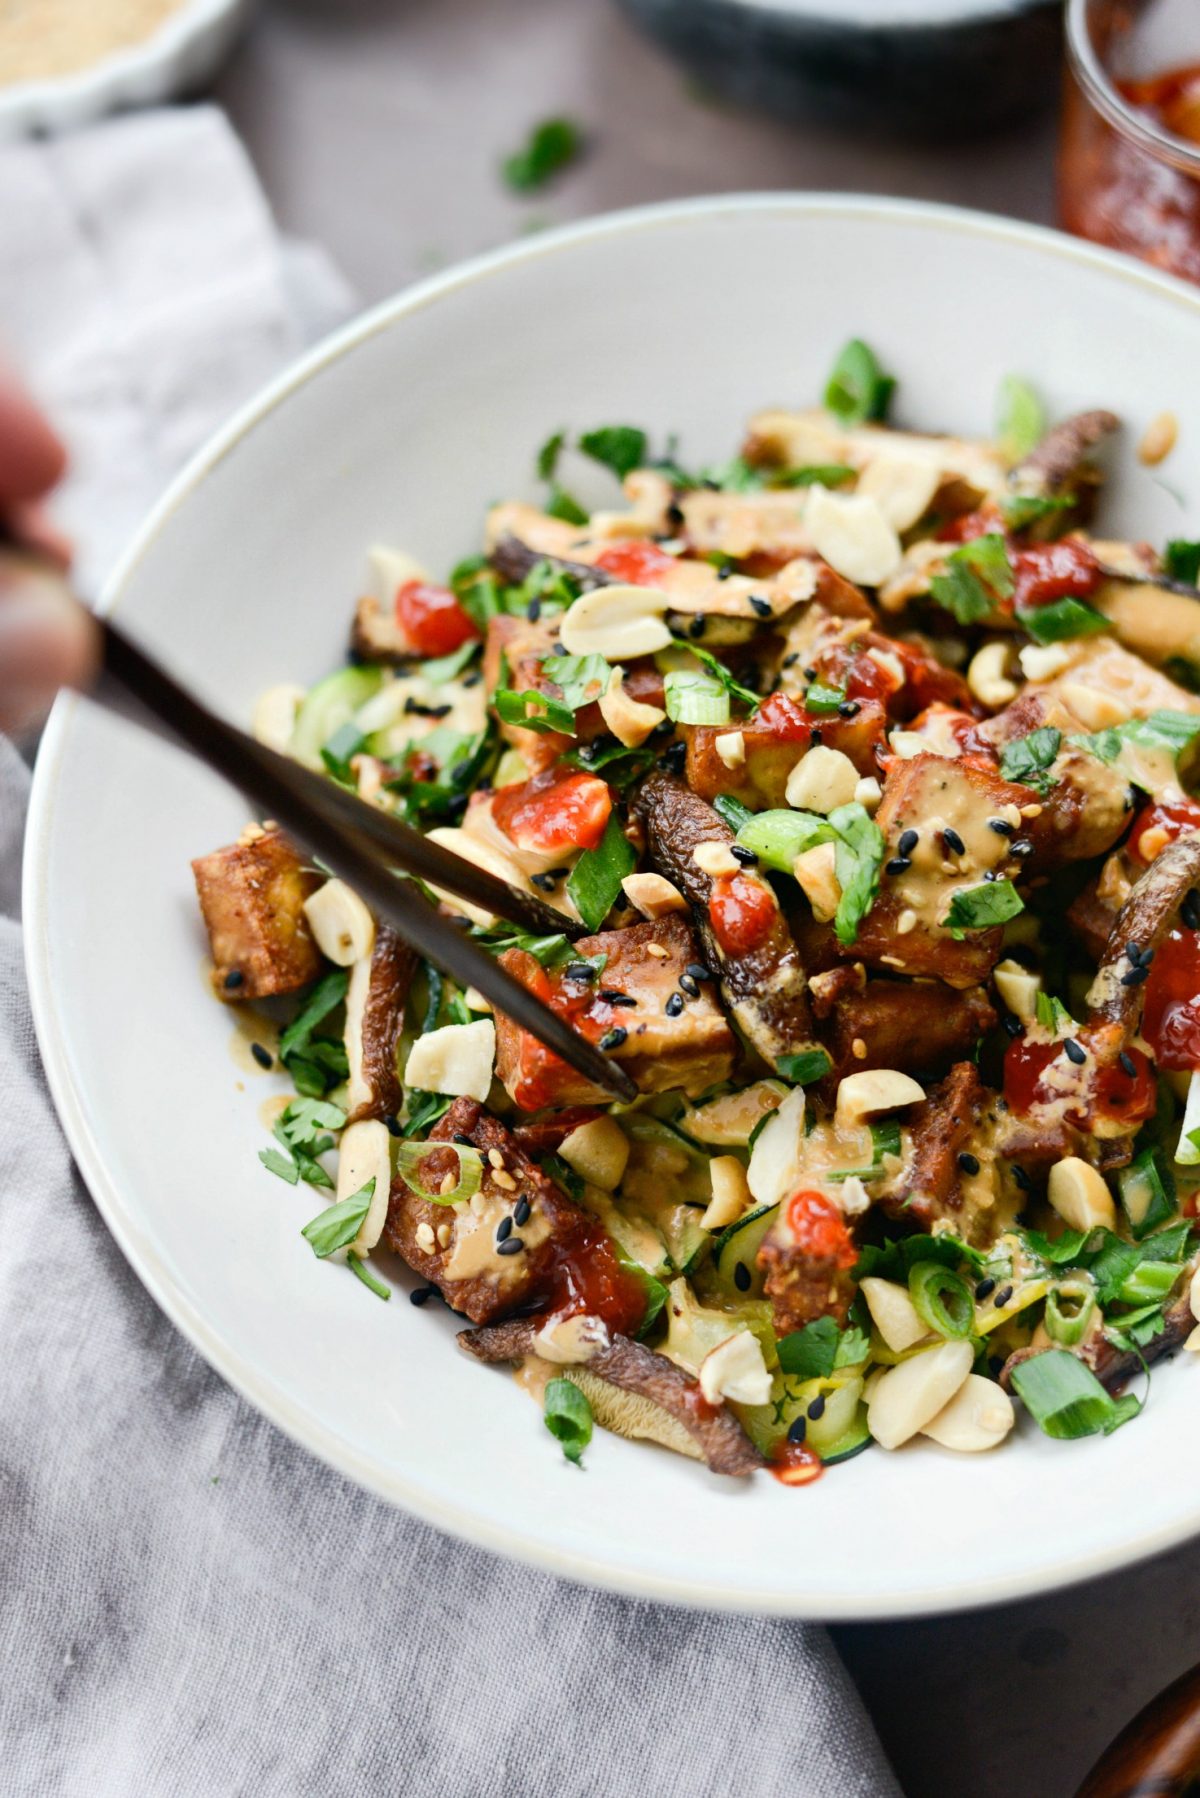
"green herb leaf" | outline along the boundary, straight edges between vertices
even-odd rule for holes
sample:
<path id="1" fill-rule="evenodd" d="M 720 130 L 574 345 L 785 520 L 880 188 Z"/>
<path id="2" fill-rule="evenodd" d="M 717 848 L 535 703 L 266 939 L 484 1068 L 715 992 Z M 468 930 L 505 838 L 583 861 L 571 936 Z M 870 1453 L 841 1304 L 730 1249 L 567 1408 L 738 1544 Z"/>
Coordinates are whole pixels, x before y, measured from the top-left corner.
<path id="1" fill-rule="evenodd" d="M 556 472 L 559 458 L 565 443 L 565 431 L 559 430 L 550 436 L 539 449 L 536 460 L 536 469 L 538 477 L 545 481 L 552 481 Z"/>
<path id="2" fill-rule="evenodd" d="M 844 947 L 856 942 L 859 925 L 871 907 L 878 890 L 880 873 L 886 850 L 884 834 L 859 803 L 855 802 L 837 808 L 830 814 L 828 822 L 835 835 L 835 870 L 841 893 L 834 920 L 835 935 Z"/>
<path id="3" fill-rule="evenodd" d="M 497 715 L 504 724 L 513 725 L 539 733 L 556 733 L 574 736 L 574 712 L 569 705 L 535 689 L 527 689 L 520 692 L 502 687 L 493 694 L 493 702 Z"/>
<path id="4" fill-rule="evenodd" d="M 884 374 L 873 352 L 861 340 L 853 339 L 841 350 L 824 393 L 824 405 L 843 423 L 850 426 L 885 419 L 896 384 L 894 377 Z"/>
<path id="5" fill-rule="evenodd" d="M 449 1096 L 413 1089 L 407 1093 L 407 1119 L 404 1126 L 405 1137 L 415 1137 L 431 1128 L 448 1110 L 453 1100 Z"/>
<path id="6" fill-rule="evenodd" d="M 374 1196 L 375 1180 L 373 1176 L 363 1187 L 346 1199 L 326 1208 L 305 1226 L 301 1233 L 309 1243 L 318 1258 L 323 1258 L 353 1242 L 359 1233 Z"/>
<path id="7" fill-rule="evenodd" d="M 803 466 L 772 473 L 771 480 L 774 487 L 793 488 L 819 484 L 828 487 L 836 487 L 856 478 L 857 471 L 853 467 L 843 464 L 820 464 Z"/>
<path id="8" fill-rule="evenodd" d="M 286 1066 L 293 1055 L 304 1052 L 308 1048 L 314 1029 L 344 1000 L 349 982 L 348 971 L 337 969 L 322 977 L 310 991 L 299 1013 L 281 1035 L 279 1046 L 279 1058 Z"/>
<path id="9" fill-rule="evenodd" d="M 299 1182 L 299 1170 L 294 1160 L 273 1147 L 259 1151 L 259 1159 L 266 1168 L 293 1186 Z"/>
<path id="10" fill-rule="evenodd" d="M 1164 569 L 1168 577 L 1194 585 L 1200 584 L 1200 541 L 1186 540 L 1170 540 L 1166 546 L 1163 557 Z"/>
<path id="11" fill-rule="evenodd" d="M 1005 745 L 1001 755 L 1000 770 L 1004 780 L 1027 786 L 1044 795 L 1056 781 L 1047 772 L 1058 755 L 1062 744 L 1062 732 L 1052 727 L 1042 727 Z"/>
<path id="12" fill-rule="evenodd" d="M 1033 525 L 1066 512 L 1076 503 L 1074 496 L 1007 495 L 1000 500 L 1001 511 L 1007 526 L 1014 531 L 1021 531 Z"/>
<path id="13" fill-rule="evenodd" d="M 543 674 L 562 690 L 562 703 L 574 712 L 595 701 L 607 690 L 613 668 L 602 655 L 593 654 L 586 656 L 548 656 L 540 663 Z"/>
<path id="14" fill-rule="evenodd" d="M 585 851 L 576 863 L 567 880 L 567 890 L 582 921 L 594 932 L 599 930 L 620 893 L 622 880 L 635 869 L 636 856 L 622 829 L 617 815 L 613 813 L 609 818 L 601 843 L 594 849 Z"/>
<path id="15" fill-rule="evenodd" d="M 1200 715 L 1170 710 L 1159 710 L 1144 718 L 1134 719 L 1094 734 L 1070 737 L 1070 742 L 1108 764 L 1116 762 L 1127 743 L 1141 749 L 1169 749 L 1176 761 L 1200 733 Z M 1131 775 L 1132 784 L 1139 784 L 1135 775 Z"/>
<path id="16" fill-rule="evenodd" d="M 1020 623 L 1037 644 L 1044 645 L 1107 631 L 1110 627 L 1108 620 L 1092 608 L 1074 598 L 1068 597 L 1043 606 L 1028 609 L 1017 614 Z"/>
<path id="17" fill-rule="evenodd" d="M 544 1395 L 544 1420 L 547 1428 L 560 1444 L 566 1460 L 580 1466 L 583 1452 L 592 1438 L 593 1420 L 589 1402 L 579 1387 L 567 1378 L 556 1378 L 547 1383 Z"/>
<path id="18" fill-rule="evenodd" d="M 352 1251 L 347 1254 L 347 1264 L 356 1277 L 373 1293 L 382 1300 L 390 1300 L 391 1292 L 389 1288 L 369 1271 L 357 1254 Z"/>
<path id="19" fill-rule="evenodd" d="M 365 735 L 351 718 L 342 724 L 320 751 L 321 757 L 328 772 L 336 779 L 344 784 L 355 784 L 355 777 L 350 765 L 351 759 L 362 752 L 366 741 Z"/>
<path id="20" fill-rule="evenodd" d="M 945 573 L 931 577 L 930 594 L 935 601 L 953 614 L 960 624 L 969 625 L 983 621 L 995 613 L 999 601 L 1012 597 L 1015 587 L 1013 572 L 1004 537 L 998 533 L 986 533 L 962 545 L 948 556 Z"/>
<path id="21" fill-rule="evenodd" d="M 586 509 L 568 492 L 556 484 L 552 488 L 544 509 L 547 515 L 571 524 L 580 526 L 588 524 L 590 516 Z"/>
<path id="22" fill-rule="evenodd" d="M 952 896 L 945 923 L 952 937 L 962 941 L 967 931 L 987 929 L 1006 922 L 1024 910 L 1024 903 L 1010 880 L 1004 879 L 956 891 Z"/>
<path id="23" fill-rule="evenodd" d="M 776 1062 L 776 1069 L 781 1076 L 797 1085 L 806 1086 L 824 1077 L 832 1069 L 832 1062 L 825 1049 L 815 1048 L 795 1054 L 779 1057 Z"/>
<path id="24" fill-rule="evenodd" d="M 840 1333 L 839 1327 L 831 1316 L 823 1316 L 806 1324 L 799 1330 L 784 1336 L 777 1342 L 780 1367 L 785 1374 L 804 1380 L 827 1377 L 833 1372 Z"/>
<path id="25" fill-rule="evenodd" d="M 763 473 L 749 464 L 742 456 L 736 456 L 726 463 L 700 469 L 699 480 L 704 485 L 724 491 L 735 492 L 748 492 L 761 490 L 766 485 Z"/>
<path id="26" fill-rule="evenodd" d="M 656 759 L 655 751 L 647 746 L 629 748 L 615 741 L 602 745 L 592 742 L 564 754 L 560 759 L 566 764 L 587 773 L 599 773 L 602 769 L 605 782 L 622 792 L 652 766 Z"/>
<path id="27" fill-rule="evenodd" d="M 1055 1035 L 1068 1034 L 1076 1027 L 1076 1021 L 1058 998 L 1043 991 L 1038 990 L 1035 999 L 1035 1013 L 1036 1021 L 1039 1025 L 1052 1031 Z"/>
<path id="28" fill-rule="evenodd" d="M 738 682 L 732 673 L 717 656 L 690 640 L 676 637 L 673 641 L 677 647 L 685 650 L 694 657 L 723 688 L 732 697 L 745 704 L 753 711 L 761 702 L 758 694 Z"/>
<path id="29" fill-rule="evenodd" d="M 578 157 L 583 147 L 583 137 L 579 127 L 568 118 L 551 118 L 534 125 L 524 146 L 503 161 L 502 170 L 506 182 L 515 192 L 524 193 L 538 189 Z"/>
<path id="30" fill-rule="evenodd" d="M 1040 401 L 1030 385 L 1018 376 L 1008 375 L 1002 380 L 997 399 L 996 435 L 1000 449 L 1009 462 L 1016 463 L 1030 455 L 1045 434 L 1045 417 Z"/>
<path id="31" fill-rule="evenodd" d="M 635 427 L 619 425 L 600 427 L 579 437 L 579 448 L 586 455 L 607 467 L 622 481 L 634 469 L 645 462 L 647 440 L 645 432 Z"/>
<path id="32" fill-rule="evenodd" d="M 463 671 L 482 647 L 478 639 L 470 639 L 455 650 L 444 656 L 423 662 L 420 668 L 420 674 L 434 685 L 441 685 L 454 678 Z"/>
<path id="33" fill-rule="evenodd" d="M 897 1240 L 886 1241 L 882 1247 L 868 1244 L 861 1249 L 859 1259 L 852 1271 L 853 1278 L 858 1281 L 870 1275 L 906 1284 L 911 1269 L 921 1261 L 934 1261 L 950 1268 L 960 1268 L 965 1265 L 976 1271 L 984 1266 L 985 1256 L 952 1234 L 942 1233 L 936 1235 L 916 1234 Z"/>

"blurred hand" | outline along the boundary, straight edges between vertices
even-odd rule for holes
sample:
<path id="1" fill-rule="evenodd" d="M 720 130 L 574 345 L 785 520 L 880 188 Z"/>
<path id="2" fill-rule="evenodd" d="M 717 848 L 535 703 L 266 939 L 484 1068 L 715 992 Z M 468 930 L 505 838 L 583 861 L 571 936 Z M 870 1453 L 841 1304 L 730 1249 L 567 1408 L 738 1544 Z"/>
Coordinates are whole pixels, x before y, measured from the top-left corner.
<path id="1" fill-rule="evenodd" d="M 52 528 L 41 503 L 60 478 L 67 463 L 63 447 L 21 384 L 0 365 L 0 541 L 7 540 L 0 549 L 0 732 L 18 732 L 37 722 L 62 684 L 86 684 L 94 671 L 97 652 L 90 620 L 45 563 L 67 570 L 71 546 Z"/>

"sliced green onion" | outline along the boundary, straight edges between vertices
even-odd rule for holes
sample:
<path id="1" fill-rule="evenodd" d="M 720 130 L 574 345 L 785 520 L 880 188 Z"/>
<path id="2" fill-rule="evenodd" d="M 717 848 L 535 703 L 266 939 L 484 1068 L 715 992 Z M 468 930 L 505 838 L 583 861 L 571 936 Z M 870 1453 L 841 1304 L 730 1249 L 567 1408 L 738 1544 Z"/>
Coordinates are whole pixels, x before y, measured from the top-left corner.
<path id="1" fill-rule="evenodd" d="M 1117 1296 L 1121 1302 L 1136 1306 L 1160 1302 L 1169 1294 L 1183 1271 L 1185 1263 L 1168 1261 L 1144 1260 L 1128 1275 L 1121 1285 Z"/>
<path id="2" fill-rule="evenodd" d="M 636 865 L 636 854 L 624 833 L 615 810 L 609 817 L 601 842 L 595 849 L 587 850 L 579 857 L 567 880 L 567 891 L 581 919 L 592 932 L 599 930 L 621 891 L 621 883 Z"/>
<path id="3" fill-rule="evenodd" d="M 1193 1071 L 1191 1075 L 1178 1144 L 1174 1158 L 1178 1164 L 1189 1166 L 1200 1164 L 1200 1111 L 1200 1071 Z"/>
<path id="4" fill-rule="evenodd" d="M 347 1256 L 347 1263 L 354 1275 L 371 1291 L 382 1300 L 390 1300 L 391 1290 L 371 1273 L 355 1253 L 351 1252 Z"/>
<path id="5" fill-rule="evenodd" d="M 730 717 L 729 695 L 720 682 L 707 675 L 674 670 L 666 675 L 664 684 L 666 712 L 669 718 L 675 722 L 697 725 L 715 725 L 728 724 Z"/>
<path id="6" fill-rule="evenodd" d="M 1138 1400 L 1129 1395 L 1116 1402 L 1082 1360 L 1063 1348 L 1041 1353 L 1013 1367 L 1011 1383 L 1043 1432 L 1054 1439 L 1073 1440 L 1114 1429 L 1141 1409 Z"/>
<path id="7" fill-rule="evenodd" d="M 836 713 L 839 707 L 846 699 L 846 687 L 836 687 L 814 680 L 806 690 L 803 696 L 804 709 L 808 712 L 817 715 L 830 715 Z"/>
<path id="8" fill-rule="evenodd" d="M 806 1086 L 824 1077 L 832 1069 L 832 1060 L 823 1048 L 813 1048 L 804 1051 L 779 1057 L 776 1063 L 777 1071 L 781 1076 L 797 1085 Z"/>
<path id="9" fill-rule="evenodd" d="M 759 813 L 749 818 L 737 831 L 738 843 L 750 849 L 767 867 L 790 874 L 796 856 L 817 844 L 834 840 L 835 832 L 826 819 L 810 813 L 780 809 Z"/>
<path id="10" fill-rule="evenodd" d="M 1044 645 L 1106 631 L 1110 628 L 1108 620 L 1093 608 L 1072 597 L 1068 597 L 1045 605 L 1017 612 L 1019 621 L 1036 643 Z"/>
<path id="11" fill-rule="evenodd" d="M 1117 1177 L 1122 1204 L 1130 1223 L 1131 1234 L 1137 1242 L 1166 1222 L 1177 1210 L 1173 1178 L 1164 1160 L 1160 1163 L 1157 1147 L 1150 1146 L 1139 1153 L 1128 1166 L 1118 1171 Z"/>
<path id="12" fill-rule="evenodd" d="M 736 834 L 754 815 L 750 808 L 732 794 L 719 794 L 713 801 L 713 807 L 726 825 Z"/>
<path id="13" fill-rule="evenodd" d="M 949 1340 L 962 1340 L 970 1335 L 974 1322 L 974 1301 L 966 1282 L 954 1271 L 937 1262 L 921 1260 L 909 1272 L 909 1293 L 918 1315 L 928 1327 Z"/>
<path id="14" fill-rule="evenodd" d="M 1082 1340 L 1090 1327 L 1096 1308 L 1095 1292 L 1090 1281 L 1083 1277 L 1076 1276 L 1063 1280 L 1051 1289 L 1046 1298 L 1044 1317 L 1045 1329 L 1053 1341 L 1064 1347 L 1072 1347 Z"/>
<path id="15" fill-rule="evenodd" d="M 471 1197 L 481 1187 L 483 1158 L 477 1149 L 452 1143 L 406 1141 L 399 1145 L 396 1154 L 396 1168 L 410 1189 L 419 1197 L 431 1203 L 447 1206 Z M 427 1187 L 421 1177 L 421 1165 L 433 1153 L 443 1154 L 449 1152 L 458 1160 L 457 1183 L 447 1191 Z"/>

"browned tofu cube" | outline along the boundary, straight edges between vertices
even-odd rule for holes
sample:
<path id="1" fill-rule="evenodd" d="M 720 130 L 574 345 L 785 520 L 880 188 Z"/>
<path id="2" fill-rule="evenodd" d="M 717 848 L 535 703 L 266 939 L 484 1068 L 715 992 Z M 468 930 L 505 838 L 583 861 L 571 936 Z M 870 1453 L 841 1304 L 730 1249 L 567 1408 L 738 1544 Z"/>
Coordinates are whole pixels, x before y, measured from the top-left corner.
<path id="1" fill-rule="evenodd" d="M 846 754 L 863 776 L 876 774 L 875 748 L 882 743 L 887 720 L 884 707 L 876 701 L 863 701 L 854 717 L 808 714 L 798 702 L 776 693 L 765 701 L 755 718 L 737 726 L 744 740 L 744 761 L 730 769 L 717 751 L 717 741 L 729 733 L 731 726 L 683 726 L 681 733 L 688 743 L 687 780 L 693 791 L 710 801 L 722 793 L 735 796 L 755 810 L 786 807 L 786 788 L 789 775 L 814 741 Z"/>
<path id="2" fill-rule="evenodd" d="M 499 959 L 509 972 L 566 1018 L 580 1034 L 603 1046 L 646 1093 L 680 1089 L 693 1096 L 731 1073 L 736 1053 L 736 1039 L 716 1000 L 714 983 L 680 982 L 689 967 L 703 961 L 691 924 L 676 913 L 658 920 L 581 939 L 573 946 L 577 960 L 550 974 L 526 951 L 511 949 Z M 497 1073 L 516 1105 L 526 1111 L 607 1100 L 607 1095 L 504 1015 L 497 1012 Z M 607 957 L 602 972 L 585 980 L 571 976 L 571 968 L 600 955 Z"/>
<path id="3" fill-rule="evenodd" d="M 192 866 L 201 909 L 210 939 L 214 988 L 220 997 L 234 1002 L 294 992 L 315 980 L 322 964 L 306 920 L 303 903 L 319 883 L 319 877 L 305 869 L 297 851 L 280 831 L 250 826 L 238 842 L 193 861 Z"/>
<path id="4" fill-rule="evenodd" d="M 968 930 L 960 940 L 952 935 L 945 918 L 954 893 L 1020 874 L 1024 863 L 1012 845 L 1028 841 L 1028 823 L 1021 808 L 1040 809 L 1034 792 L 1003 780 L 992 768 L 961 759 L 922 755 L 892 762 L 875 820 L 886 837 L 886 860 L 879 894 L 859 929 L 856 943 L 844 953 L 852 959 L 907 975 L 935 977 L 956 989 L 984 983 L 1001 949 L 1003 926 Z"/>

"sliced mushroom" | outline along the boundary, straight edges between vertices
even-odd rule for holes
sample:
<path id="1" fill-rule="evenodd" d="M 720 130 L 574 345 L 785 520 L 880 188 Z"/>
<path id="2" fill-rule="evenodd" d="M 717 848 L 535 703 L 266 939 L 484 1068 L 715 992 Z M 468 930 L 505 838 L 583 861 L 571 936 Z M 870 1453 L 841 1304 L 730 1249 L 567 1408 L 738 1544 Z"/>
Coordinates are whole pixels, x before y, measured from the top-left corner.
<path id="1" fill-rule="evenodd" d="M 387 926 L 378 926 L 373 949 L 352 968 L 346 1003 L 345 1041 L 349 1066 L 349 1090 L 348 1109 L 351 1121 L 369 1118 L 383 1119 L 396 1113 L 403 1098 L 396 1062 L 396 1049 L 403 1027 L 406 1003 L 417 961 L 414 951 Z"/>
<path id="2" fill-rule="evenodd" d="M 1087 454 L 1106 437 L 1120 428 L 1120 420 L 1111 412 L 1095 409 L 1069 417 L 1051 428 L 1032 452 L 1011 471 L 1011 484 L 1020 492 L 1056 495 L 1071 482 L 1079 480 Z"/>
<path id="3" fill-rule="evenodd" d="M 747 1475 L 763 1465 L 763 1459 L 726 1406 L 712 1406 L 704 1399 L 697 1379 L 644 1345 L 617 1334 L 608 1346 L 589 1359 L 584 1370 L 589 1383 L 594 1381 L 654 1405 L 682 1428 L 712 1471 L 730 1475 Z M 535 1351 L 536 1319 L 520 1318 L 490 1327 L 460 1332 L 458 1344 L 475 1358 L 490 1363 L 517 1362 Z"/>
<path id="4" fill-rule="evenodd" d="M 1200 836 L 1184 837 L 1164 848 L 1133 888 L 1118 916 L 1088 995 L 1088 1003 L 1096 1022 L 1118 1026 L 1123 1045 L 1138 1033 L 1144 1001 L 1145 972 L 1129 958 L 1128 946 L 1132 941 L 1144 963 L 1146 952 L 1157 948 L 1171 929 L 1177 912 L 1190 890 L 1200 884 Z"/>

